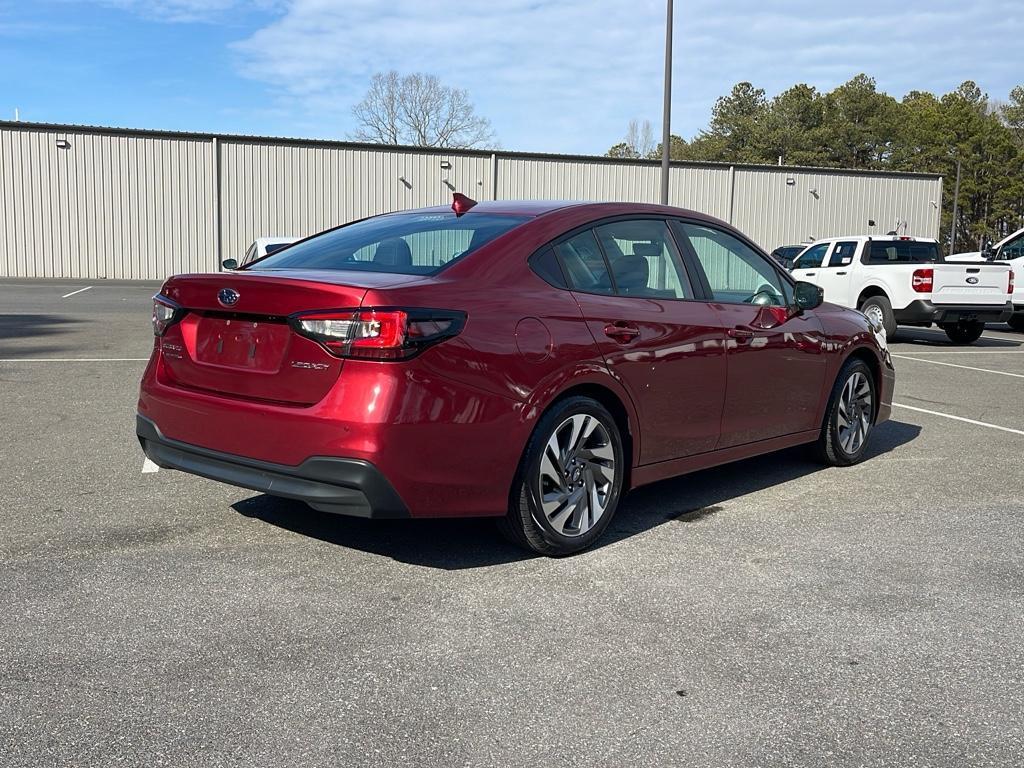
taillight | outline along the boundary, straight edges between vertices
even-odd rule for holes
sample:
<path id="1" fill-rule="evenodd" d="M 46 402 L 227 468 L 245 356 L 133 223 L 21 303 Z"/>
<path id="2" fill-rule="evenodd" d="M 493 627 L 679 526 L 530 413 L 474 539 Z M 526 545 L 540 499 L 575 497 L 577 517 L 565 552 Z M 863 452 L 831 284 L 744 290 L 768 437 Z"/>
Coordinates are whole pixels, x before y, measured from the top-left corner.
<path id="1" fill-rule="evenodd" d="M 928 293 L 933 290 L 934 280 L 934 271 L 932 268 L 916 269 L 912 275 L 912 287 L 915 292 L 924 293 Z"/>
<path id="2" fill-rule="evenodd" d="M 1012 295 L 1014 293 L 1014 289 L 1015 285 L 1014 286 L 1015 275 L 1012 269 L 1009 271 L 1008 284 L 1008 293 Z"/>
<path id="3" fill-rule="evenodd" d="M 401 309 L 383 308 L 309 313 L 291 316 L 289 323 L 296 332 L 319 343 L 329 352 L 336 357 L 384 360 L 399 360 L 411 358 L 427 347 L 459 334 L 465 324 L 465 313 L 427 309 Z"/>
<path id="4" fill-rule="evenodd" d="M 184 316 L 185 311 L 171 300 L 159 294 L 153 297 L 152 325 L 154 336 L 159 337 L 163 336 L 168 328 Z"/>

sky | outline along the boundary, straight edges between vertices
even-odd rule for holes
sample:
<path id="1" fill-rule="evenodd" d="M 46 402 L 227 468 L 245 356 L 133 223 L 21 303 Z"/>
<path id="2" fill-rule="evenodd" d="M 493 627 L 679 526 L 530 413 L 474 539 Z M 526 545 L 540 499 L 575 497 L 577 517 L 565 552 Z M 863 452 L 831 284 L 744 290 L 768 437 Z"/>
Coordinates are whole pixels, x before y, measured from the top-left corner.
<path id="1" fill-rule="evenodd" d="M 362 98 L 375 71 L 432 72 L 447 85 L 467 89 L 479 113 L 490 120 L 502 149 L 539 152 L 601 154 L 624 137 L 629 119 L 650 120 L 660 136 L 665 0 L 121 0 L 0 0 L 0 119 L 13 119 L 15 107 L 24 121 L 315 138 L 348 139 L 354 128 L 351 107 Z M 945 93 L 972 79 L 994 99 L 1005 99 L 1011 88 L 1024 83 L 1024 0 L 930 0 L 834 2 L 827 0 L 675 0 L 672 130 L 688 138 L 706 126 L 715 100 L 745 79 L 773 95 L 800 81 L 827 91 L 863 71 L 877 80 L 879 88 L 899 98 L 912 89 Z"/>

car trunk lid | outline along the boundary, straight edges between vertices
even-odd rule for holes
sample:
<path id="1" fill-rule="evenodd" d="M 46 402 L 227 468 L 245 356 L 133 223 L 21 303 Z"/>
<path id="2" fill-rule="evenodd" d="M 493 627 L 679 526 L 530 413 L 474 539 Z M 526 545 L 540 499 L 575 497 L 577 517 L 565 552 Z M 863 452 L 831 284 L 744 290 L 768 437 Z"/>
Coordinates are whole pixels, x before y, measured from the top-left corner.
<path id="1" fill-rule="evenodd" d="M 295 333 L 286 318 L 299 311 L 358 308 L 369 287 L 380 287 L 401 277 L 391 274 L 322 273 L 250 274 L 243 272 L 219 274 L 182 275 L 167 280 L 160 293 L 185 310 L 185 315 L 158 340 L 161 351 L 161 379 L 169 385 L 237 398 L 300 406 L 310 405 L 322 399 L 340 375 L 344 364 L 315 341 Z"/>

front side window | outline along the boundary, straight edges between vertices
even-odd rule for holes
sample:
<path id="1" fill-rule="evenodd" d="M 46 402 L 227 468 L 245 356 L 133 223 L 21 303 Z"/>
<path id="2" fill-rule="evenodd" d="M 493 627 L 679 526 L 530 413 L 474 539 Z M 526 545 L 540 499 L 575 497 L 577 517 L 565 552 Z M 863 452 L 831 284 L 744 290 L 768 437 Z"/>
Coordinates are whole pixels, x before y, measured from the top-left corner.
<path id="1" fill-rule="evenodd" d="M 857 249 L 857 242 L 839 242 L 836 245 L 829 258 L 828 267 L 839 267 L 851 264 Z"/>
<path id="2" fill-rule="evenodd" d="M 1013 240 L 1006 243 L 1002 246 L 998 255 L 998 260 L 1010 260 L 1024 257 L 1024 232 Z"/>
<path id="3" fill-rule="evenodd" d="M 705 226 L 683 222 L 682 228 L 704 271 L 714 300 L 723 303 L 745 303 L 783 306 L 788 303 L 788 287 L 766 258 L 738 239 L 722 231 Z"/>
<path id="4" fill-rule="evenodd" d="M 616 289 L 622 296 L 668 299 L 693 298 L 693 294 L 666 223 L 660 220 L 643 219 L 616 221 L 596 227 L 596 234 L 611 267 Z"/>
<path id="5" fill-rule="evenodd" d="M 807 269 L 820 267 L 830 244 L 828 243 L 822 243 L 813 246 L 808 249 L 797 258 L 793 265 L 793 269 Z"/>
<path id="6" fill-rule="evenodd" d="M 434 274 L 453 260 L 468 254 L 527 220 L 523 217 L 470 212 L 458 217 L 453 213 L 409 213 L 378 216 L 322 233 L 254 263 L 249 269 L 256 270 L 312 269 L 370 271 L 400 274 Z"/>

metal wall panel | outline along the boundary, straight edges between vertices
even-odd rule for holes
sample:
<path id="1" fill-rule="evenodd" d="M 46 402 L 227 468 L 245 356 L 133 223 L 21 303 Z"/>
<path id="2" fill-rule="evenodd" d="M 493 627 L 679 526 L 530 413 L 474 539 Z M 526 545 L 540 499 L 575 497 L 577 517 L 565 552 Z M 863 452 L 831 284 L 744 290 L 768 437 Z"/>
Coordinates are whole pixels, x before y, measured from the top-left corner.
<path id="1" fill-rule="evenodd" d="M 498 199 L 531 199 L 658 202 L 660 193 L 660 169 L 652 164 L 614 163 L 596 161 L 566 160 L 543 158 L 504 157 L 498 156 Z"/>
<path id="2" fill-rule="evenodd" d="M 925 237 L 938 237 L 942 179 L 905 176 L 866 175 L 837 171 L 737 168 L 733 205 L 733 224 L 765 249 L 830 236 L 862 234 L 883 234 L 896 226 L 897 220 L 907 222 L 907 234 Z M 868 227 L 868 219 L 876 221 L 875 227 Z"/>
<path id="3" fill-rule="evenodd" d="M 210 213 L 213 207 L 211 142 L 187 138 L 162 138 L 53 129 L 1 129 L 0 135 L 0 275 L 25 277 L 159 279 L 173 272 L 214 268 L 214 235 Z M 68 149 L 58 147 L 57 141 L 68 141 Z"/>
<path id="4" fill-rule="evenodd" d="M 9 123 L 0 123 L 0 276 L 159 279 L 175 272 L 216 270 L 219 258 L 240 257 L 255 237 L 279 235 L 305 236 L 351 220 L 389 211 L 449 203 L 453 188 L 476 198 L 658 201 L 661 168 L 654 162 L 618 162 L 580 157 L 536 156 L 513 153 L 445 152 L 337 143 Z M 907 221 L 909 234 L 938 237 L 942 180 L 937 177 L 824 170 L 675 163 L 670 180 L 670 203 L 730 221 L 766 249 L 815 237 L 889 231 L 898 219 Z M 69 148 L 59 149 L 57 140 L 68 140 Z"/>

